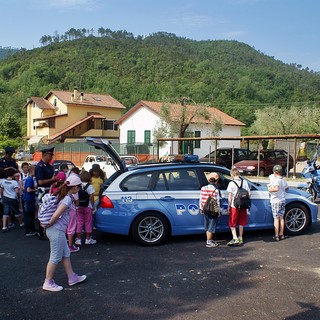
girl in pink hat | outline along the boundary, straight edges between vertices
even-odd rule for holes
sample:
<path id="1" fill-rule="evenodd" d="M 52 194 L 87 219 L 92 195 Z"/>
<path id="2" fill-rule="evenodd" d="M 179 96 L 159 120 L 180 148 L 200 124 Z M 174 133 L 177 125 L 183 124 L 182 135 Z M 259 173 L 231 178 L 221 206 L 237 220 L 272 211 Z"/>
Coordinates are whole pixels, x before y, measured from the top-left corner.
<path id="1" fill-rule="evenodd" d="M 68 277 L 68 283 L 70 287 L 78 283 L 82 282 L 86 279 L 86 275 L 77 275 L 73 270 L 70 258 L 70 250 L 65 236 L 69 220 L 70 211 L 74 204 L 73 194 L 76 194 L 81 186 L 81 179 L 76 175 L 70 175 L 61 187 L 57 195 L 57 208 L 50 219 L 48 224 L 45 226 L 46 234 L 50 242 L 50 257 L 46 269 L 46 276 L 42 289 L 55 292 L 63 290 L 63 287 L 56 284 L 53 279 L 54 273 L 59 262 L 62 262 L 63 266 Z"/>

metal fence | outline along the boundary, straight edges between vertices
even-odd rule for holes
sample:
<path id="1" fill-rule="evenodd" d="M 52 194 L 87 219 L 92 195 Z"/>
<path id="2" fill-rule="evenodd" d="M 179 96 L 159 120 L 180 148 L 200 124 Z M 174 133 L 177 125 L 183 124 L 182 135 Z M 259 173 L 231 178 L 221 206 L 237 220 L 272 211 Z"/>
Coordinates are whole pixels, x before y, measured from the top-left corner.
<path id="1" fill-rule="evenodd" d="M 85 141 L 79 141 L 77 142 L 65 142 L 61 143 L 59 142 L 49 145 L 55 148 L 55 159 L 58 160 L 63 159 L 67 160 L 71 160 L 74 164 L 78 166 L 82 166 L 85 160 L 88 155 L 103 155 L 104 153 L 101 149 L 97 149 L 93 147 L 88 145 Z M 125 144 L 113 143 L 112 145 L 117 152 L 121 155 L 133 155 L 137 157 L 140 163 L 158 161 L 158 149 L 157 144 L 144 144 L 140 143 L 134 144 Z M 35 155 L 34 160 L 39 161 L 41 158 L 41 150 L 48 147 L 48 145 L 40 144 L 34 146 Z"/>

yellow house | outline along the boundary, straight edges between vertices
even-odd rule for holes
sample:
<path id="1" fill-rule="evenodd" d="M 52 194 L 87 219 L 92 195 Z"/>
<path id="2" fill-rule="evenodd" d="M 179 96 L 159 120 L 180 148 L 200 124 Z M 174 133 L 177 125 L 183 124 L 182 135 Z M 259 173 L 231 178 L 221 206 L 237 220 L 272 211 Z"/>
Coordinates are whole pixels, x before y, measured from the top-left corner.
<path id="1" fill-rule="evenodd" d="M 87 93 L 79 92 L 76 87 L 73 91 L 63 91 L 51 90 L 44 98 L 38 97 L 31 97 L 25 105 L 27 112 L 27 136 L 29 144 L 40 142 L 48 143 L 56 141 L 73 141 L 81 139 L 88 136 L 93 137 L 104 137 L 111 140 L 119 141 L 119 133 L 116 121 L 121 117 L 122 111 L 125 107 L 118 101 L 109 95 Z"/>

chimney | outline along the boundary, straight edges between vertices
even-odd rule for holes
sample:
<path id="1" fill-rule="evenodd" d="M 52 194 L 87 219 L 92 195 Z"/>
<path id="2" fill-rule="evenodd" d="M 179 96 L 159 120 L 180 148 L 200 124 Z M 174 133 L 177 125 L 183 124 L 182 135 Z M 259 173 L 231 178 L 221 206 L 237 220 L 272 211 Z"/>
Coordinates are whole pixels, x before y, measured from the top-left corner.
<path id="1" fill-rule="evenodd" d="M 78 98 L 78 88 L 76 87 L 74 87 L 74 95 L 73 93 L 74 97 L 74 100 L 77 100 Z"/>
<path id="2" fill-rule="evenodd" d="M 82 91 L 80 94 L 80 102 L 83 102 L 84 93 Z"/>
<path id="3" fill-rule="evenodd" d="M 71 96 L 71 100 L 73 103 L 74 99 L 74 94 L 72 94 Z"/>

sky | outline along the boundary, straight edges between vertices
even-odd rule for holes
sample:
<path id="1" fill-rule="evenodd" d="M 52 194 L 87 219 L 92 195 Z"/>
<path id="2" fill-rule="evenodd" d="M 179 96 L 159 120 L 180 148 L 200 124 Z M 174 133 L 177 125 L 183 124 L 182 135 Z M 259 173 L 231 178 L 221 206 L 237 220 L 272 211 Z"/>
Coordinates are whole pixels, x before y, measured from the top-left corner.
<path id="1" fill-rule="evenodd" d="M 112 31 L 125 30 L 134 34 L 144 36 L 158 32 L 164 32 L 173 33 L 177 36 L 197 40 L 235 40 L 249 45 L 262 53 L 288 64 L 294 63 L 303 67 L 318 72 L 320 71 L 320 0 L 315 0 L 0 0 L 0 47 L 8 47 L 32 49 L 40 46 L 39 40 L 44 35 L 63 34 L 71 28 L 80 29 L 93 29 L 96 33 L 100 27 L 112 29 Z"/>

